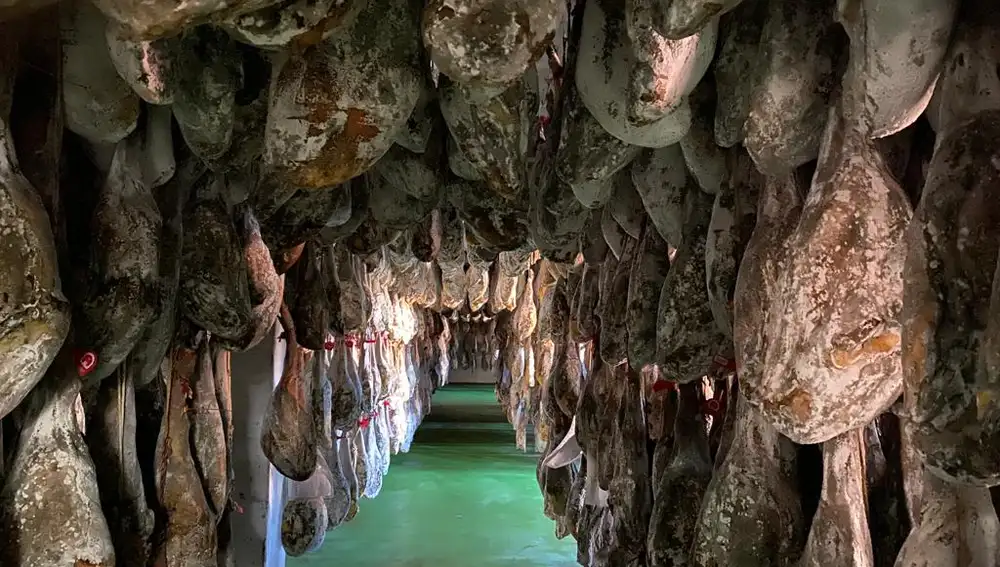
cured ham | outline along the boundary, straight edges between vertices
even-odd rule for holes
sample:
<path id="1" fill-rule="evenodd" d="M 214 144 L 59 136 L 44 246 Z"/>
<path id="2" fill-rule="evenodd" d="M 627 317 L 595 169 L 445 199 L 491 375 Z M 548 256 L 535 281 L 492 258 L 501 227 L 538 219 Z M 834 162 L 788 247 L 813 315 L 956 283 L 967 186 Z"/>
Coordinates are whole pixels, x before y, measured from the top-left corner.
<path id="1" fill-rule="evenodd" d="M 293 55 L 274 68 L 265 140 L 264 161 L 282 180 L 301 188 L 320 189 L 340 184 L 361 173 L 375 163 L 391 146 L 394 133 L 405 124 L 417 103 L 423 84 L 416 59 L 419 45 L 418 15 L 414 13 L 413 3 L 405 0 L 376 0 L 368 2 L 351 24 L 325 41 Z M 392 85 L 391 91 L 380 91 L 382 84 Z"/>
<path id="2" fill-rule="evenodd" d="M 896 400 L 902 388 L 900 312 L 903 294 L 903 238 L 911 213 L 909 201 L 869 143 L 855 127 L 844 123 L 837 109 L 833 109 L 825 135 L 823 152 L 796 229 L 789 235 L 787 263 L 777 282 L 772 308 L 776 314 L 763 330 L 768 335 L 761 377 L 751 377 L 749 396 L 782 433 L 801 443 L 821 442 L 866 424 Z"/>
<path id="3" fill-rule="evenodd" d="M 70 305 L 63 293 L 58 270 L 56 245 L 48 214 L 39 196 L 20 171 L 9 125 L 17 48 L 9 39 L 0 43 L 3 53 L 0 57 L 0 231 L 11 236 L 0 250 L 0 263 L 5 267 L 0 274 L 0 334 L 3 344 L 0 351 L 0 417 L 6 416 L 22 401 L 42 378 L 67 337 L 70 321 Z"/>
<path id="4" fill-rule="evenodd" d="M 996 13 L 974 2 L 958 27 L 940 83 L 940 95 L 952 97 L 937 109 L 940 132 L 911 230 L 907 233 L 903 296 L 903 354 L 907 408 L 912 422 L 914 444 L 926 466 L 935 473 L 963 483 L 992 486 L 1000 481 L 997 457 L 1000 446 L 1000 423 L 995 386 L 997 373 L 989 347 L 993 346 L 996 326 L 991 314 L 997 251 L 993 220 L 1000 212 L 991 196 L 997 171 L 990 154 L 982 152 L 979 140 L 1000 128 L 1000 112 L 992 94 L 1000 91 L 1000 80 L 984 72 L 997 61 L 995 51 L 981 51 L 981 46 L 996 42 Z"/>
<path id="5" fill-rule="evenodd" d="M 741 395 L 737 401 L 736 419 L 733 441 L 724 461 L 716 471 L 707 489 L 699 517 L 692 549 L 691 564 L 701 567 L 733 565 L 757 566 L 796 565 L 805 543 L 805 526 L 798 488 L 796 451 L 791 442 L 776 431 Z"/>
<path id="6" fill-rule="evenodd" d="M 109 567 L 116 564 L 115 548 L 102 508 L 95 468 L 77 421 L 77 404 L 81 383 L 68 349 L 61 352 L 46 375 L 25 401 L 23 423 L 13 458 L 6 466 L 6 473 L 0 499 L 0 557 L 6 565 L 49 565 L 72 566 L 88 564 L 99 567 Z M 38 486 L 46 487 L 45 497 L 38 498 Z"/>

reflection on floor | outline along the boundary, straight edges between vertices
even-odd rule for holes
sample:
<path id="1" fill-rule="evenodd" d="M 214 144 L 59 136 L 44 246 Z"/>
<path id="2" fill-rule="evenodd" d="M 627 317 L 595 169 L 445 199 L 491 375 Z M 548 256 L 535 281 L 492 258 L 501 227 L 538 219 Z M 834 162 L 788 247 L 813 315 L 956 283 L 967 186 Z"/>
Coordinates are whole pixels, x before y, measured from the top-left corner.
<path id="1" fill-rule="evenodd" d="M 362 501 L 356 520 L 327 534 L 324 546 L 314 554 L 287 560 L 287 567 L 325 566 L 370 567 L 574 567 L 577 547 L 572 539 L 555 540 L 553 522 L 544 517 L 535 474 L 537 455 L 520 453 L 515 447 L 513 431 L 502 415 L 491 386 L 451 386 L 436 392 L 433 410 L 419 430 L 410 453 L 395 456 L 378 499 Z"/>

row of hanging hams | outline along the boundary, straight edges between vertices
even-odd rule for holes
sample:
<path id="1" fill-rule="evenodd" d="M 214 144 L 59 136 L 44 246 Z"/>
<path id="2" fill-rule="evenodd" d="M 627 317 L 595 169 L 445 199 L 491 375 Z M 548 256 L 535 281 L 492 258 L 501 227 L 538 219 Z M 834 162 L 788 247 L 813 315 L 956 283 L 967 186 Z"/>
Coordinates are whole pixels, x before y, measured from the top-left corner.
<path id="1" fill-rule="evenodd" d="M 0 7 L 0 423 L 3 429 L 0 559 L 4 565 L 213 564 L 228 556 L 232 477 L 229 357 L 278 334 L 284 372 L 262 419 L 261 450 L 288 479 L 283 541 L 290 553 L 306 553 L 378 491 L 390 455 L 404 448 L 452 364 L 495 371 L 498 397 L 526 449 L 533 430 L 541 485 L 558 534 L 575 536 L 585 565 L 970 565 L 996 567 L 999 528 L 988 490 L 1000 482 L 1000 397 L 995 359 L 997 251 L 989 188 L 998 178 L 991 144 L 998 98 L 998 9 L 987 0 L 850 1 L 741 0 L 319 0 L 10 0 Z"/>

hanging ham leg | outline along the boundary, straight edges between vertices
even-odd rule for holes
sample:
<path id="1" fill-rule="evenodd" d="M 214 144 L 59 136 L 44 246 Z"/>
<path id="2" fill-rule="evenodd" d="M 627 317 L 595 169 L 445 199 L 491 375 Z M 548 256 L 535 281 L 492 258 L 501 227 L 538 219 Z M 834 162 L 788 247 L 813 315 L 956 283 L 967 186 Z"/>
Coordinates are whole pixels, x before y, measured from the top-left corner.
<path id="1" fill-rule="evenodd" d="M 217 550 L 216 517 L 211 510 L 209 500 L 205 493 L 192 450 L 188 398 L 192 390 L 191 384 L 197 380 L 198 360 L 197 352 L 178 346 L 171 353 L 171 374 L 168 378 L 164 412 L 156 454 L 156 483 L 159 502 L 166 514 L 166 533 L 155 563 L 167 567 L 217 567 Z"/>
<path id="2" fill-rule="evenodd" d="M 219 520 L 218 536 L 219 558 L 219 567 L 235 567 L 235 552 L 233 548 L 231 517 L 234 506 L 230 503 L 235 480 L 235 474 L 232 455 L 233 447 L 232 393 L 231 382 L 231 352 L 217 346 L 213 349 L 214 355 L 213 366 L 214 388 L 224 434 L 226 453 L 225 457 L 227 477 L 224 509 Z"/>
<path id="3" fill-rule="evenodd" d="M 949 483 L 925 471 L 924 476 L 924 499 L 919 526 L 911 532 L 896 561 L 896 567 L 995 567 L 1000 564 L 1000 523 L 993 507 L 988 489 Z"/>
<path id="4" fill-rule="evenodd" d="M 0 564 L 15 566 L 66 567 L 112 567 L 117 563 L 108 525 L 102 512 L 94 466 L 75 417 L 80 383 L 68 351 L 62 351 L 45 376 L 24 403 L 23 423 L 13 460 L 7 464 L 7 473 L 0 497 Z"/>
<path id="5" fill-rule="evenodd" d="M 86 275 L 78 280 L 84 290 L 79 304 L 78 340 L 97 354 L 99 363 L 92 376 L 98 380 L 108 377 L 137 344 L 148 324 L 154 320 L 159 302 L 159 243 L 162 227 L 162 217 L 152 193 L 144 180 L 139 137 L 138 133 L 120 142 L 115 150 L 110 169 L 99 195 L 90 225 L 91 239 Z"/>
<path id="6" fill-rule="evenodd" d="M 217 515 L 221 515 L 228 502 L 229 491 L 228 480 L 226 429 L 219 404 L 214 373 L 215 361 L 213 357 L 209 337 L 204 337 L 198 351 L 198 366 L 194 380 L 191 384 L 192 400 L 189 415 L 191 423 L 193 456 L 200 475 L 202 484 L 213 512 Z"/>
<path id="7" fill-rule="evenodd" d="M 101 494 L 101 502 L 111 531 L 115 549 L 116 563 L 123 565 L 146 565 L 149 559 L 150 541 L 154 526 L 154 516 L 147 503 L 136 448 L 136 421 L 135 392 L 129 368 L 118 368 L 111 378 L 101 384 L 94 410 L 88 421 L 86 439 L 94 462 Z"/>
<path id="8" fill-rule="evenodd" d="M 767 567 L 796 565 L 804 543 L 804 527 L 796 469 L 796 451 L 793 445 L 781 435 L 740 395 L 738 401 L 734 438 L 724 463 L 719 467 L 706 492 L 692 549 L 691 564 L 698 567 Z"/>
<path id="9" fill-rule="evenodd" d="M 304 374 L 311 373 L 307 369 L 307 351 L 298 345 L 294 326 L 287 308 L 282 306 L 280 319 L 285 331 L 287 349 L 283 374 L 272 396 L 264 417 L 261 436 L 261 447 L 270 462 L 286 477 L 293 480 L 304 481 L 312 475 L 316 467 L 317 432 L 314 423 L 311 403 L 312 389 L 310 379 Z"/>
<path id="10" fill-rule="evenodd" d="M 62 345 L 69 331 L 70 309 L 60 285 L 54 236 L 48 215 L 38 195 L 20 171 L 8 124 L 18 51 L 12 41 L 5 37 L 0 43 L 0 233 L 6 235 L 0 248 L 0 264 L 4 267 L 0 277 L 0 394 L 0 419 L 11 412 L 40 380 Z"/>
<path id="11" fill-rule="evenodd" d="M 318 456 L 316 471 L 304 482 L 286 481 L 287 501 L 282 511 L 281 535 L 282 545 L 289 555 L 296 557 L 317 549 L 323 544 L 329 521 L 325 500 L 331 493 L 331 488 L 328 469 L 322 456 Z"/>
<path id="12" fill-rule="evenodd" d="M 801 563 L 801 567 L 872 567 L 874 563 L 871 537 L 868 527 L 865 482 L 865 451 L 861 430 L 843 434 L 823 443 L 823 482 L 819 507 L 813 518 L 811 528 Z"/>
<path id="13" fill-rule="evenodd" d="M 669 260 L 668 245 L 651 223 L 646 221 L 629 277 L 627 299 L 627 320 L 628 361 L 632 367 L 639 369 L 655 361 L 656 353 L 657 314 L 663 283 L 669 269 Z"/>
<path id="14" fill-rule="evenodd" d="M 233 221 L 227 196 L 228 190 L 221 173 L 212 172 L 205 175 L 194 187 L 190 202 L 185 210 L 185 225 L 181 274 L 180 301 L 181 312 L 194 323 L 217 336 L 232 340 L 242 337 L 251 325 L 251 307 L 247 277 L 246 259 L 237 229 Z"/>
<path id="15" fill-rule="evenodd" d="M 706 246 L 713 199 L 701 190 L 689 178 L 685 198 L 686 215 L 681 246 L 662 287 L 658 308 L 657 359 L 665 376 L 670 380 L 687 383 L 707 375 L 714 356 L 723 342 L 721 332 L 717 329 L 708 298 L 706 268 Z"/>
<path id="16" fill-rule="evenodd" d="M 757 65 L 761 35 L 767 14 L 768 1 L 764 0 L 744 0 L 736 9 L 721 18 L 719 26 L 719 46 L 713 70 L 717 91 L 716 110 L 714 120 L 714 135 L 716 143 L 723 147 L 732 147 L 743 142 L 745 135 L 745 124 L 751 105 L 751 98 L 758 79 Z"/>
<path id="17" fill-rule="evenodd" d="M 608 505 L 615 517 L 614 533 L 617 546 L 611 551 L 611 565 L 639 565 L 646 554 L 646 532 L 648 528 L 653 500 L 649 475 L 650 471 L 646 432 L 644 389 L 638 371 L 627 368 L 628 364 L 622 364 L 616 369 L 615 380 L 625 382 L 617 387 L 622 391 L 616 426 L 611 443 L 602 445 L 600 450 L 608 453 L 613 461 L 614 475 L 610 483 Z"/>
<path id="18" fill-rule="evenodd" d="M 136 129 L 140 108 L 140 99 L 118 74 L 110 56 L 106 35 L 107 20 L 93 2 L 86 0 L 72 0 L 61 13 L 62 17 L 61 34 L 63 50 L 62 79 L 66 128 L 95 144 L 116 144 Z"/>
<path id="19" fill-rule="evenodd" d="M 675 419 L 673 435 L 662 437 L 657 444 L 654 455 L 655 460 L 663 459 L 664 451 L 670 454 L 669 460 L 653 479 L 653 505 L 647 542 L 648 567 L 659 567 L 687 565 L 704 494 L 712 477 L 713 469 L 704 419 L 700 414 L 701 405 L 696 384 L 679 385 L 678 409 Z"/>
<path id="20" fill-rule="evenodd" d="M 851 38 L 851 62 L 844 79 L 844 87 L 863 94 L 863 105 L 854 110 L 870 130 L 872 138 L 880 138 L 899 132 L 917 120 L 928 104 L 943 64 L 959 6 L 959 0 L 920 0 L 913 2 L 899 3 L 892 0 L 866 0 L 839 7 L 838 18 Z"/>
<path id="21" fill-rule="evenodd" d="M 911 212 L 908 199 L 858 126 L 846 123 L 838 107 L 831 111 L 821 157 L 798 225 L 787 241 L 787 267 L 778 277 L 770 318 L 764 329 L 768 343 L 761 375 L 742 375 L 749 385 L 745 392 L 781 433 L 802 444 L 821 442 L 868 423 L 898 398 L 902 384 L 900 345 L 904 250 L 901 245 Z"/>
<path id="22" fill-rule="evenodd" d="M 246 333 L 237 341 L 225 345 L 237 350 L 249 350 L 261 342 L 270 332 L 277 317 L 284 291 L 285 280 L 279 277 L 272 262 L 269 249 L 262 239 L 259 225 L 252 211 L 248 207 L 242 206 L 236 212 L 237 226 L 241 232 L 244 254 L 247 270 L 251 308 L 250 324 Z"/>
<path id="23" fill-rule="evenodd" d="M 483 2 L 476 0 L 462 0 L 458 1 L 432 0 L 424 9 L 423 38 L 431 59 L 445 75 L 457 81 L 475 86 L 504 85 L 511 83 L 525 73 L 552 38 L 564 15 L 564 4 L 556 0 L 494 0 Z"/>
<path id="24" fill-rule="evenodd" d="M 836 2 L 829 0 L 803 3 L 796 0 L 774 0 L 767 2 L 768 14 L 760 39 L 759 81 L 752 96 L 746 123 L 745 145 L 759 169 L 770 176 L 784 174 L 816 158 L 819 153 L 823 127 L 827 122 L 828 107 L 836 78 L 836 65 L 843 45 L 842 32 L 832 19 Z"/>
<path id="25" fill-rule="evenodd" d="M 936 110 L 939 134 L 914 222 L 908 234 L 903 296 L 903 353 L 907 409 L 912 420 L 913 439 L 924 463 L 935 473 L 962 483 L 988 485 L 1000 484 L 1000 397 L 997 393 L 996 334 L 996 304 L 990 302 L 998 256 L 1000 209 L 996 191 L 1000 173 L 994 151 L 985 142 L 1000 132 L 1000 77 L 990 70 L 1000 63 L 1000 55 L 995 48 L 1000 37 L 1000 16 L 989 2 L 968 2 L 964 6 L 939 86 L 940 104 Z"/>
<path id="26" fill-rule="evenodd" d="M 423 84 L 418 63 L 420 37 L 419 20 L 414 4 L 404 0 L 370 0 L 350 25 L 320 44 L 293 54 L 274 68 L 266 132 L 264 160 L 281 180 L 301 188 L 324 189 L 346 181 L 370 168 L 392 145 L 394 135 L 406 122 L 417 103 Z"/>

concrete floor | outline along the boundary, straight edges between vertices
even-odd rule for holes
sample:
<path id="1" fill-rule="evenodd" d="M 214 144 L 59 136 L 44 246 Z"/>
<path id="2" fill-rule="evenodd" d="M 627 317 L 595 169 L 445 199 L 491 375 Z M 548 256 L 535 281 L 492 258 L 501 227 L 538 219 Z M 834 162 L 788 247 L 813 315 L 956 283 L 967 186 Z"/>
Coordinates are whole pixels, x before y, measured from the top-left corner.
<path id="1" fill-rule="evenodd" d="M 542 501 L 534 473 L 538 455 L 521 453 L 515 448 L 513 431 L 502 415 L 491 386 L 451 386 L 436 392 L 433 410 L 419 430 L 410 453 L 395 456 L 379 497 L 374 500 L 363 500 L 356 520 L 328 533 L 322 549 L 305 557 L 287 559 L 287 567 L 349 566 L 356 567 L 574 567 L 577 547 L 571 537 L 560 541 L 554 537 L 554 524 L 542 514 Z"/>

